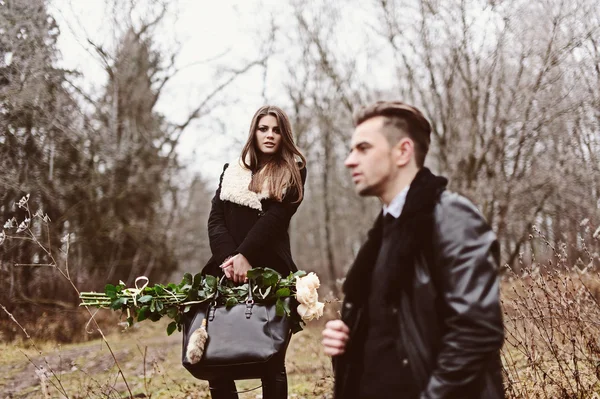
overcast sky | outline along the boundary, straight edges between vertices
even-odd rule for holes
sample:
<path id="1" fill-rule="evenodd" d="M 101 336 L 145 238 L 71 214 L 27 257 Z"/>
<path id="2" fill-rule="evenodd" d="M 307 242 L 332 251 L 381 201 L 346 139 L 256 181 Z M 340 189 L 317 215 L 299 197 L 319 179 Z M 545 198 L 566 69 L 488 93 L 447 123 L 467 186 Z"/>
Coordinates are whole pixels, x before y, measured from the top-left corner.
<path id="1" fill-rule="evenodd" d="M 261 30 L 269 27 L 269 16 L 264 10 L 277 10 L 279 2 L 272 0 L 235 0 L 219 1 L 197 0 L 178 0 L 173 2 L 168 17 L 159 31 L 159 45 L 168 50 L 176 43 L 180 43 L 181 49 L 178 59 L 178 66 L 193 65 L 184 69 L 170 82 L 164 95 L 157 105 L 157 110 L 174 122 L 181 121 L 216 84 L 216 65 L 229 65 L 237 67 L 247 60 L 256 59 Z M 252 116 L 256 109 L 266 101 L 263 95 L 263 69 L 256 68 L 233 84 L 223 99 L 232 105 L 219 108 L 213 115 L 225 120 L 225 125 L 216 130 L 214 122 L 216 118 L 205 118 L 187 129 L 178 148 L 182 159 L 190 165 L 191 170 L 200 171 L 211 186 L 216 183 L 224 162 L 230 161 L 239 154 Z M 99 60 L 93 53 L 87 39 L 109 46 L 114 35 L 108 22 L 110 17 L 104 0 L 51 0 L 50 12 L 56 18 L 61 30 L 58 44 L 61 55 L 59 62 L 62 67 L 79 70 L 83 75 L 79 82 L 89 93 L 99 92 L 106 79 L 106 75 Z M 267 100 L 274 101 L 275 93 L 266 90 Z M 218 59 L 207 64 L 201 61 Z"/>

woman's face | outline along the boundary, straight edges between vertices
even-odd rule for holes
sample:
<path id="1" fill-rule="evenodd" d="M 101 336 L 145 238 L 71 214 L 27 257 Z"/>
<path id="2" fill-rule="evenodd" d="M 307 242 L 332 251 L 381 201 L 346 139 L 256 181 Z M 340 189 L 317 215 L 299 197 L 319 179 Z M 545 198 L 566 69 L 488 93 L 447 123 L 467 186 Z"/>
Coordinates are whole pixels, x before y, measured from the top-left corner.
<path id="1" fill-rule="evenodd" d="M 257 129 L 255 133 L 256 145 L 260 152 L 267 155 L 271 155 L 277 153 L 281 144 L 281 140 L 282 140 L 277 118 L 271 115 L 265 115 L 259 119 Z"/>

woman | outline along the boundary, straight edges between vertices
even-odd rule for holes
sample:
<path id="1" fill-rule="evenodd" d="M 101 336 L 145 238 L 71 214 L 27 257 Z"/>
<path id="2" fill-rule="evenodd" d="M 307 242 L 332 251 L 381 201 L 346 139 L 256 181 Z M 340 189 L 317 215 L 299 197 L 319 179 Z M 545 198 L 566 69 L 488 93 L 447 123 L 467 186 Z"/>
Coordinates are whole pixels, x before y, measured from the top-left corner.
<path id="1" fill-rule="evenodd" d="M 255 113 L 250 126 L 249 136 L 238 161 L 224 166 L 219 186 L 213 199 L 208 224 L 209 238 L 212 256 L 202 272 L 217 276 L 224 275 L 238 283 L 246 282 L 246 272 L 253 267 L 270 267 L 285 276 L 297 270 L 291 256 L 288 228 L 291 218 L 302 201 L 306 176 L 306 160 L 294 143 L 289 118 L 280 108 L 273 106 L 263 106 Z M 280 367 L 262 378 L 263 399 L 287 399 L 287 379 L 283 357 Z M 238 398 L 234 380 L 209 381 L 212 399 Z"/>

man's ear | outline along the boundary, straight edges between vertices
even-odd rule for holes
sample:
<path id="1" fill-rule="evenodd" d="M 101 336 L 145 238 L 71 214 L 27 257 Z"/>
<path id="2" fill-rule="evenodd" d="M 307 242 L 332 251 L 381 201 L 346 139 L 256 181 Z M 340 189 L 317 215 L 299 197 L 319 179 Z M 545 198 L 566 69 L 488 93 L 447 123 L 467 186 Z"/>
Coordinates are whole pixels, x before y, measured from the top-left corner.
<path id="1" fill-rule="evenodd" d="M 395 165 L 400 167 L 408 164 L 414 155 L 414 143 L 410 138 L 406 138 L 406 137 L 399 140 L 393 148 L 392 151 Z"/>

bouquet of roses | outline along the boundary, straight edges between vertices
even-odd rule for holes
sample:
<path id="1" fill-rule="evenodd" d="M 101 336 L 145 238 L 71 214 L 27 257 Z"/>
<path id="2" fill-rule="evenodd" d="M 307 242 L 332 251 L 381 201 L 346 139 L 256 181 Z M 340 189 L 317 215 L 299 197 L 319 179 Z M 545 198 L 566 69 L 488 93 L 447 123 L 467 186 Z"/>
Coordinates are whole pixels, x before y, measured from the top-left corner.
<path id="1" fill-rule="evenodd" d="M 182 326 L 181 318 L 182 314 L 188 312 L 192 305 L 214 299 L 217 292 L 219 303 L 228 307 L 245 302 L 248 295 L 249 284 L 237 285 L 228 280 L 221 283 L 215 276 L 185 273 L 180 284 L 170 283 L 166 285 L 156 284 L 152 287 L 148 285 L 148 279 L 144 276 L 136 278 L 135 287 L 129 288 L 121 281 L 118 285 L 106 284 L 104 292 L 80 292 L 81 306 L 90 306 L 120 310 L 127 314 L 128 325 L 145 320 L 157 321 L 166 316 L 174 320 L 167 326 L 167 334 L 172 334 L 176 329 L 180 331 Z M 293 322 L 293 333 L 298 332 L 306 322 L 321 317 L 323 313 L 324 304 L 318 301 L 319 280 L 316 274 L 297 271 L 284 278 L 272 268 L 255 268 L 248 271 L 247 276 L 251 283 L 253 297 L 256 302 L 275 302 L 278 316 L 287 315 Z M 284 299 L 292 296 L 298 301 L 297 312 L 292 312 Z"/>

